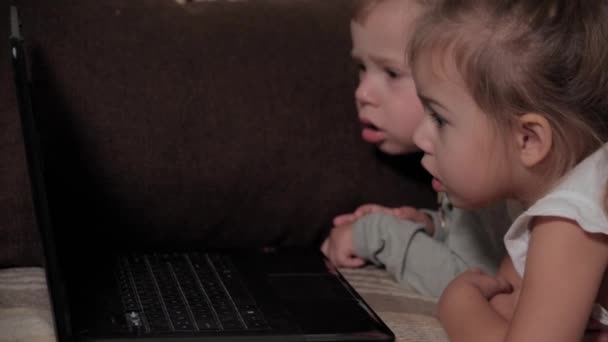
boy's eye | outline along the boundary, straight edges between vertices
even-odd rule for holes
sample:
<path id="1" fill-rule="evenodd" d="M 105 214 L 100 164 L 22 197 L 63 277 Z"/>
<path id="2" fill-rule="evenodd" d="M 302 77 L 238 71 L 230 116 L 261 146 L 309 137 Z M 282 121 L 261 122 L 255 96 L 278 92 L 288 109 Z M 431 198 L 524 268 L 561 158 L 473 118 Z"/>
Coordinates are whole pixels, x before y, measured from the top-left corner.
<path id="1" fill-rule="evenodd" d="M 366 66 L 362 63 L 356 63 L 356 67 L 359 72 L 363 72 L 366 71 Z"/>
<path id="2" fill-rule="evenodd" d="M 354 64 L 354 68 L 360 80 L 366 72 L 366 66 L 362 63 L 357 63 L 359 62 L 355 63 Z"/>

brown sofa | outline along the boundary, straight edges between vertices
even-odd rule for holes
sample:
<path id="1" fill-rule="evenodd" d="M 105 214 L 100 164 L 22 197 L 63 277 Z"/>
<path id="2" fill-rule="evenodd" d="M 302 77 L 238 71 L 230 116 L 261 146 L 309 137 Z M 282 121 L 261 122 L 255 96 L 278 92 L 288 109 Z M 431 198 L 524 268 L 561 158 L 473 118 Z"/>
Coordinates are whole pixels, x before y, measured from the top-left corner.
<path id="1" fill-rule="evenodd" d="M 351 0 L 214 0 L 181 5 L 172 0 L 54 0 L 18 0 L 28 50 L 39 130 L 41 134 L 53 223 L 60 228 L 59 239 L 82 251 L 136 243 L 143 247 L 230 248 L 273 246 L 318 246 L 331 226 L 333 216 L 370 202 L 393 205 L 433 206 L 434 195 L 416 157 L 386 157 L 360 140 L 353 97 L 356 75 L 350 63 L 349 19 Z M 42 252 L 34 217 L 6 40 L 5 52 L 0 60 L 0 173 L 0 341 L 53 341 L 52 326 L 42 264 Z M 382 270 L 369 267 L 355 270 L 344 270 L 344 274 L 394 330 L 400 341 L 444 341 L 445 335 L 432 315 L 434 301 L 397 284 Z M 8 37 L 8 2 L 0 5 L 0 36 Z"/>

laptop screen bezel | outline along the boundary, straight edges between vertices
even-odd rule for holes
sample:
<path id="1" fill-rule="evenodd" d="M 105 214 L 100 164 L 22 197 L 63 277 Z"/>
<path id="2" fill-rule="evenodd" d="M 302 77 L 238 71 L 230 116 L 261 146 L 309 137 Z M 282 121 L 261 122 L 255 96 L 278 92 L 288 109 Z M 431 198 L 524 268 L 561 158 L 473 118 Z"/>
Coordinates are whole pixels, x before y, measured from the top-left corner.
<path id="1" fill-rule="evenodd" d="M 44 171 L 41 146 L 35 123 L 34 106 L 31 90 L 31 84 L 27 65 L 27 61 L 23 38 L 20 31 L 21 26 L 16 6 L 10 6 L 10 13 L 11 33 L 9 38 L 11 58 L 12 62 L 16 95 L 17 99 L 28 172 L 29 177 L 36 224 L 42 244 L 43 251 L 45 272 L 52 311 L 56 336 L 58 341 L 67 341 L 72 335 L 70 324 L 70 314 L 64 278 L 60 270 L 57 251 L 52 232 L 51 219 L 44 177 Z"/>

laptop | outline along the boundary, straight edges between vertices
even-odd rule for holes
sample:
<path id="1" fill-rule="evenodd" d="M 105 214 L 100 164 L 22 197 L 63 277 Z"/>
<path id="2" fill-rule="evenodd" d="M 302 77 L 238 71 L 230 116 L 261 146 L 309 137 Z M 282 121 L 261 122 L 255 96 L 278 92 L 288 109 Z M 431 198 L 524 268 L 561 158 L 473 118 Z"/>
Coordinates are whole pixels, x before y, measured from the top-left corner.
<path id="1" fill-rule="evenodd" d="M 69 237 L 61 234 L 59 225 L 52 222 L 51 207 L 45 180 L 43 152 L 37 130 L 34 104 L 32 98 L 23 39 L 20 33 L 17 8 L 13 6 L 10 10 L 11 29 L 10 48 L 36 218 L 43 246 L 46 273 L 57 341 L 265 341 L 394 341 L 394 335 L 337 270 L 317 249 L 276 249 L 225 251 L 170 250 L 158 251 L 133 248 L 87 253 L 85 248 L 68 248 L 76 241 L 65 241 Z"/>

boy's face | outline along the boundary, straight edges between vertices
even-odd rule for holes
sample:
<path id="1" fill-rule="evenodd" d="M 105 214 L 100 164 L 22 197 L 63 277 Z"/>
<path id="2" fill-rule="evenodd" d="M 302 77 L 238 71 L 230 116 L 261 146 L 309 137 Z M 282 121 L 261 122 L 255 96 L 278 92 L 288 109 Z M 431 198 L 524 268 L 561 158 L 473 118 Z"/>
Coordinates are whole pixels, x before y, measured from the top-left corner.
<path id="1" fill-rule="evenodd" d="M 505 141 L 501 141 L 501 137 L 509 137 L 509 132 L 498 132 L 495 125 L 490 119 L 478 106 L 468 91 L 453 63 L 446 63 L 445 67 L 438 67 L 427 53 L 419 58 L 413 73 L 427 115 L 414 134 L 414 141 L 424 153 L 422 165 L 433 177 L 433 187 L 436 191 L 447 192 L 451 201 L 455 206 L 468 209 L 480 207 L 499 198 L 508 197 L 514 183 L 512 178 L 513 164 L 508 160 L 513 160 Z"/>
<path id="2" fill-rule="evenodd" d="M 362 136 L 364 140 L 375 145 L 382 151 L 388 154 L 402 154 L 417 151 L 412 139 L 414 130 L 425 115 L 416 93 L 416 89 L 409 68 L 406 64 L 406 49 L 415 18 L 420 14 L 422 9 L 414 1 L 388 0 L 380 3 L 362 21 L 351 21 L 352 55 L 359 68 L 359 82 L 355 95 L 359 119 L 362 125 Z"/>

